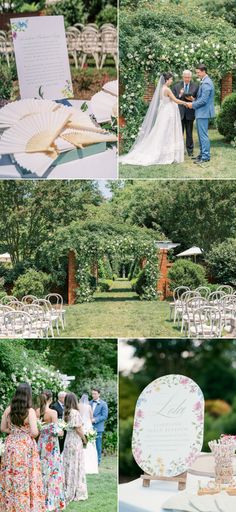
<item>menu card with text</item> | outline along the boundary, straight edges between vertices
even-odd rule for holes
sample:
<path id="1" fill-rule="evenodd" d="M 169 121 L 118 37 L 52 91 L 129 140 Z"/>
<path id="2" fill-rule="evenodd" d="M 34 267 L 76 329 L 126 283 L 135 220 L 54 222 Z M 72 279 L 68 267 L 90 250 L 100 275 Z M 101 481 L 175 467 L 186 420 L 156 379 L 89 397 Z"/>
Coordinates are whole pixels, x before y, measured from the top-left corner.
<path id="1" fill-rule="evenodd" d="M 64 20 L 64 16 L 42 16 L 32 17 L 26 17 L 11 19 L 11 25 L 20 91 L 21 99 L 31 98 L 42 99 L 54 99 L 73 98 L 73 93 L 69 61 L 65 33 Z"/>
<path id="2" fill-rule="evenodd" d="M 133 431 L 132 446 L 133 455 L 137 463 L 146 474 L 171 477 L 179 475 L 189 468 L 201 451 L 203 440 L 204 412 L 204 398 L 201 390 L 197 384 L 189 378 L 181 375 L 171 374 L 159 378 L 152 382 L 144 389 L 139 397 L 136 405 Z"/>

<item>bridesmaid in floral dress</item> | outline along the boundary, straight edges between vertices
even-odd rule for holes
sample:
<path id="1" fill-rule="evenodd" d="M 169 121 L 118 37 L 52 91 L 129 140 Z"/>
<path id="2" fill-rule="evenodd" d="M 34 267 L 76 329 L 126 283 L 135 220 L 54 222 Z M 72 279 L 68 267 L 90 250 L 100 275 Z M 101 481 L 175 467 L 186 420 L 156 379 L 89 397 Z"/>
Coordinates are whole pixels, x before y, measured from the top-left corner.
<path id="1" fill-rule="evenodd" d="M 76 395 L 73 393 L 67 393 L 64 404 L 65 408 L 64 418 L 68 425 L 63 454 L 63 459 L 65 479 L 65 486 L 66 506 L 72 501 L 86 500 L 88 498 L 85 468 L 85 463 L 83 445 L 87 443 L 86 437 L 84 435 L 82 426 L 83 424 L 81 416 L 79 412 L 79 406 Z"/>
<path id="2" fill-rule="evenodd" d="M 36 415 L 32 405 L 32 392 L 29 384 L 20 384 L 17 389 L 10 405 L 5 411 L 2 418 L 1 427 L 1 431 L 8 434 L 5 445 L 5 452 L 2 460 L 2 464 L 0 474 L 0 512 L 46 512 L 40 463 L 37 446 L 36 442 L 34 438 L 38 436 L 37 421 Z"/>
<path id="3" fill-rule="evenodd" d="M 46 500 L 46 508 L 47 512 L 58 512 L 65 508 L 63 471 L 60 452 L 58 436 L 63 434 L 57 423 L 58 419 L 57 412 L 49 408 L 52 402 L 52 392 L 49 390 L 45 390 L 40 397 L 40 409 L 37 410 L 37 415 L 43 423 L 38 442 L 38 447 L 40 456 L 43 480 L 44 489 Z"/>

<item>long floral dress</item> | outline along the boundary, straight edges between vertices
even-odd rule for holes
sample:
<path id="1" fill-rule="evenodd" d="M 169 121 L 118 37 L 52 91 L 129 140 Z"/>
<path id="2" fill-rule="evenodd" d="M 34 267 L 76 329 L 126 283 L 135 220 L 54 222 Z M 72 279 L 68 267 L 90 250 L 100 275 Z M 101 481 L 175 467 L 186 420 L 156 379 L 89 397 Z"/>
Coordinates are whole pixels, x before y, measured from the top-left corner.
<path id="1" fill-rule="evenodd" d="M 46 512 L 45 503 L 45 496 L 43 490 L 43 486 L 39 456 L 36 441 L 31 437 L 29 428 L 12 426 L 11 431 L 5 442 L 5 452 L 2 458 L 2 463 L 0 473 L 0 512 Z"/>
<path id="2" fill-rule="evenodd" d="M 50 424 L 43 425 L 38 442 L 38 446 L 41 463 L 44 490 L 46 501 L 46 510 L 49 512 L 53 511 L 57 512 L 65 508 L 64 485 L 63 469 L 61 460 L 58 436 L 60 430 L 57 424 L 53 423 L 48 423 Z"/>
<path id="3" fill-rule="evenodd" d="M 86 478 L 85 469 L 85 465 L 83 445 L 82 441 L 79 435 L 77 433 L 75 429 L 82 426 L 82 419 L 79 411 L 72 409 L 70 415 L 67 434 L 66 436 L 63 454 L 63 458 L 65 482 L 65 487 L 66 505 L 72 501 L 86 500 L 88 498 Z"/>

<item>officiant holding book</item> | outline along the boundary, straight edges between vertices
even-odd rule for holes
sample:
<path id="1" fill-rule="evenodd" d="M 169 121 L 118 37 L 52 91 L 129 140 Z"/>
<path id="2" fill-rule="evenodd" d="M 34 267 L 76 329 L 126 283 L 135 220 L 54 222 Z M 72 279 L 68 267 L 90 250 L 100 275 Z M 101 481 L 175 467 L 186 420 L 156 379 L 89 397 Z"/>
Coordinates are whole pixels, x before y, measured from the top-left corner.
<path id="1" fill-rule="evenodd" d="M 192 72 L 189 70 L 185 70 L 183 73 L 183 80 L 174 85 L 173 90 L 174 95 L 179 99 L 187 102 L 191 102 L 190 97 L 196 98 L 198 92 L 199 86 L 192 81 Z M 179 105 L 179 109 L 181 118 L 183 133 L 186 132 L 186 144 L 187 152 L 189 156 L 193 156 L 194 143 L 193 138 L 193 128 L 195 117 L 195 113 L 194 109 L 187 108 L 183 105 Z"/>

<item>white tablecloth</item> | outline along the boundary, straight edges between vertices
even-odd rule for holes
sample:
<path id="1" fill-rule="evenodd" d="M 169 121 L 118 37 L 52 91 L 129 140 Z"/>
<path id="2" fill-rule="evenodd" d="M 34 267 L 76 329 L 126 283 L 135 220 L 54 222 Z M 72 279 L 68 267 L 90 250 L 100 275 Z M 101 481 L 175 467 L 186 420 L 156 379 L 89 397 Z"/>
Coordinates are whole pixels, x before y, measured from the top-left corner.
<path id="1" fill-rule="evenodd" d="M 138 479 L 126 484 L 121 484 L 119 487 L 119 512 L 166 512 L 162 507 L 168 498 L 178 493 L 178 483 L 172 482 L 151 481 L 149 489 L 142 486 L 142 479 Z M 195 476 L 188 474 L 187 477 L 187 482 L 186 489 L 195 492 L 198 490 L 198 482 L 200 479 L 202 484 L 207 483 L 210 478 Z"/>
<path id="2" fill-rule="evenodd" d="M 7 155 L 0 156 L 0 179 L 13 179 L 27 177 L 27 179 L 34 178 L 39 179 L 41 178 L 56 179 L 115 179 L 118 177 L 117 164 L 117 148 L 107 149 L 105 152 L 78 160 L 64 164 L 58 165 L 45 173 L 41 176 L 27 173 L 28 174 L 21 173 L 12 162 L 10 157 Z M 85 102 L 78 100 L 72 100 L 71 103 L 73 106 L 78 107 Z"/>

